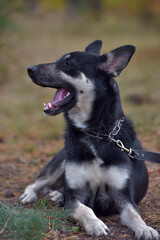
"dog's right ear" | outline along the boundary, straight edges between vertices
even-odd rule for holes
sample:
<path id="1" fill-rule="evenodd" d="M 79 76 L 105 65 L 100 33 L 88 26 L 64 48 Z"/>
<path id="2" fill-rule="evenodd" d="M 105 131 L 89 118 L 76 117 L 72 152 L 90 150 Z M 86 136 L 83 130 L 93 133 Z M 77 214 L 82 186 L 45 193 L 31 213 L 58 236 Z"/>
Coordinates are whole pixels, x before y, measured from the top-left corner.
<path id="1" fill-rule="evenodd" d="M 85 52 L 92 53 L 93 54 L 100 55 L 100 51 L 102 47 L 102 41 L 100 40 L 96 40 L 94 41 L 86 47 Z"/>

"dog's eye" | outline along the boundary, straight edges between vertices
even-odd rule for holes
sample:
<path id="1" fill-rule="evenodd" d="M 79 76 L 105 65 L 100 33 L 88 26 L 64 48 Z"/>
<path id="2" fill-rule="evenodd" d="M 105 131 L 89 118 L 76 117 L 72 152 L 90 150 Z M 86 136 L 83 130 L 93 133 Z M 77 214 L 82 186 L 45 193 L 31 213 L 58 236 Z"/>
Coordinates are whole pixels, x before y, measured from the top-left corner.
<path id="1" fill-rule="evenodd" d="M 71 62 L 67 61 L 66 60 L 66 65 L 70 66 L 74 66 L 73 65 Z"/>

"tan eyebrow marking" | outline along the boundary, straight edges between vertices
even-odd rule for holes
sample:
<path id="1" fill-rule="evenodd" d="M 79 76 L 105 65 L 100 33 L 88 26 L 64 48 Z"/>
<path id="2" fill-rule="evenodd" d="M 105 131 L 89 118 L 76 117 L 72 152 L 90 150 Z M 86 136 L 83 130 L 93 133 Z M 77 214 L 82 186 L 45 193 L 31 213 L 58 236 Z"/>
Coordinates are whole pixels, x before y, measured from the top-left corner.
<path id="1" fill-rule="evenodd" d="M 71 58 L 71 54 L 69 54 L 65 56 L 65 60 L 69 60 Z"/>

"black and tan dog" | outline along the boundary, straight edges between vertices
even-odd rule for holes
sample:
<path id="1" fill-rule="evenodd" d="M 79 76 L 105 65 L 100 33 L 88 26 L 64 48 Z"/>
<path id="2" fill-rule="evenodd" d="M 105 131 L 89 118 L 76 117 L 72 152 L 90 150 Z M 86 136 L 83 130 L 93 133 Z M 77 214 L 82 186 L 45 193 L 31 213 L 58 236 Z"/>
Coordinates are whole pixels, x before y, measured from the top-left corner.
<path id="1" fill-rule="evenodd" d="M 50 200 L 64 204 L 65 208 L 70 210 L 73 218 L 83 226 L 88 234 L 98 236 L 109 234 L 109 228 L 94 214 L 101 215 L 119 213 L 122 224 L 125 225 L 133 231 L 137 239 L 143 239 L 147 240 L 154 239 L 160 239 L 157 231 L 145 224 L 140 215 L 136 204 L 139 203 L 146 193 L 148 185 L 148 173 L 144 162 L 136 160 L 116 146 L 112 140 L 117 138 L 126 146 L 130 148 L 141 149 L 141 145 L 137 138 L 131 123 L 124 115 L 121 105 L 118 86 L 115 80 L 114 80 L 127 65 L 135 51 L 135 47 L 131 45 L 122 46 L 106 54 L 100 55 L 102 41 L 98 40 L 92 43 L 86 48 L 85 52 L 73 52 L 65 54 L 54 63 L 36 65 L 28 67 L 28 73 L 33 82 L 43 87 L 57 88 L 57 90 L 53 98 L 50 103 L 44 105 L 44 112 L 49 115 L 53 116 L 63 112 L 67 123 L 67 128 L 65 138 L 65 146 L 39 173 L 34 183 L 28 185 L 20 199 L 23 204 L 36 201 L 38 192 L 43 189 L 48 188 Z"/>

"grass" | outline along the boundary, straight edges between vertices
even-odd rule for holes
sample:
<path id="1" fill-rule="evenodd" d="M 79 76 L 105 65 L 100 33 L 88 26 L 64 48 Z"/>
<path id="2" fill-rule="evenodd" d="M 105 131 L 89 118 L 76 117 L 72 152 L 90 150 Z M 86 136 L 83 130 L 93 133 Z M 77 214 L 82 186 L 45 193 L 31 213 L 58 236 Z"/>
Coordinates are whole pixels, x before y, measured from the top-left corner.
<path id="1" fill-rule="evenodd" d="M 31 208 L 27 209 L 20 205 L 16 204 L 17 205 L 12 205 L 8 203 L 4 203 L 0 202 L 0 235 L 1 239 L 12 239 L 37 240 L 42 239 L 51 231 L 55 231 L 60 229 L 67 230 L 67 223 L 66 221 L 69 217 L 69 212 L 66 210 L 61 209 L 61 210 L 56 207 L 51 207 L 49 203 L 44 199 L 40 199 L 36 205 Z"/>
<path id="2" fill-rule="evenodd" d="M 36 147 L 36 145 L 31 143 L 29 143 L 25 145 L 23 149 L 23 153 L 24 152 L 30 153 L 34 151 Z"/>

